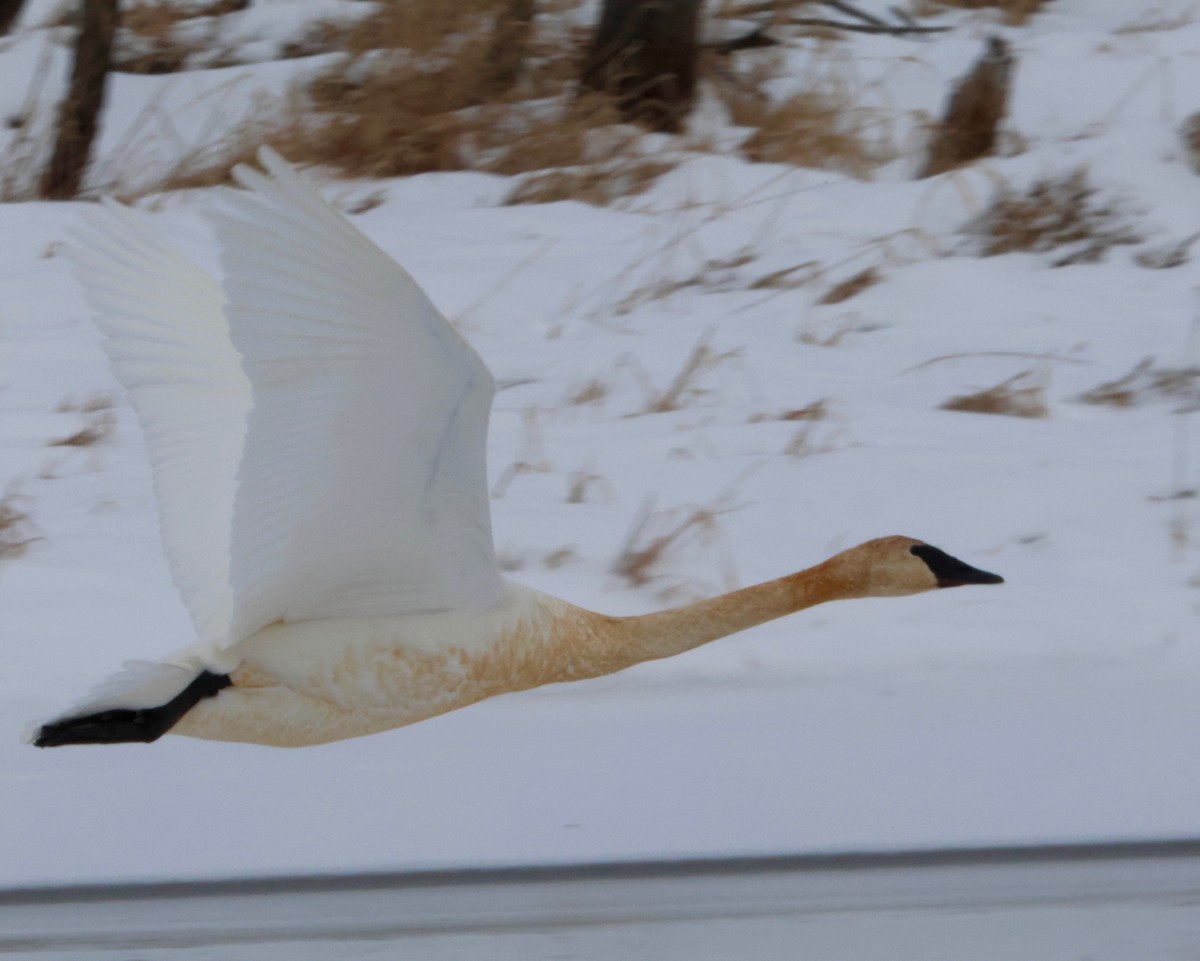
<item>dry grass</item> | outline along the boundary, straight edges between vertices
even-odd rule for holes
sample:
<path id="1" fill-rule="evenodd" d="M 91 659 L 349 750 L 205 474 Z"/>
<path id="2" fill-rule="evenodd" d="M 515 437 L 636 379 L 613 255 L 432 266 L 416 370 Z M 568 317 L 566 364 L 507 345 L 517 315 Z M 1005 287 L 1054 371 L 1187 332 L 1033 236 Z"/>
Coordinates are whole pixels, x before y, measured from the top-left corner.
<path id="1" fill-rule="evenodd" d="M 835 41 L 818 43 L 798 71 L 794 60 L 774 51 L 747 58 L 744 63 L 714 58 L 708 69 L 734 124 L 752 130 L 740 150 L 750 161 L 786 164 L 801 167 L 836 170 L 861 178 L 896 154 L 885 112 L 862 104 L 865 86 L 856 65 Z M 777 95 L 781 89 L 794 91 L 783 97 Z"/>
<path id="2" fill-rule="evenodd" d="M 1025 371 L 990 388 L 978 392 L 952 397 L 939 406 L 946 410 L 1029 418 L 1045 418 L 1049 412 L 1045 397 L 1044 376 L 1034 371 Z"/>
<path id="3" fill-rule="evenodd" d="M 1184 150 L 1185 157 L 1190 167 L 1195 173 L 1200 174 L 1200 111 L 1191 114 L 1184 119 L 1179 128 L 1179 137 Z"/>
<path id="4" fill-rule="evenodd" d="M 799 342 L 814 346 L 836 348 L 848 336 L 870 333 L 882 329 L 884 325 L 864 318 L 857 312 L 852 311 L 827 323 L 817 324 L 806 324 L 795 336 Z"/>
<path id="5" fill-rule="evenodd" d="M 1200 368 L 1193 367 L 1175 368 L 1156 367 L 1152 357 L 1146 357 L 1122 377 L 1103 383 L 1079 396 L 1079 400 L 1084 403 L 1125 408 L 1164 399 L 1182 402 L 1181 412 L 1200 410 Z"/>
<path id="6" fill-rule="evenodd" d="M 978 239 L 982 256 L 990 256 L 1014 252 L 1058 252 L 1051 265 L 1059 266 L 1100 261 L 1114 246 L 1140 243 L 1143 238 L 1129 225 L 1126 214 L 1114 203 L 1098 201 L 1096 188 L 1091 184 L 1083 167 L 1067 175 L 1040 179 L 1023 193 L 1003 188 L 984 212 L 969 225 L 968 231 Z"/>
<path id="7" fill-rule="evenodd" d="M 875 122 L 868 114 L 855 106 L 844 91 L 814 89 L 801 91 L 775 103 L 757 95 L 736 97 L 730 103 L 732 119 L 737 125 L 753 128 L 753 132 L 741 145 L 742 154 L 753 162 L 777 163 L 812 168 L 840 170 L 862 178 L 884 159 L 869 134 Z"/>
<path id="8" fill-rule="evenodd" d="M 672 552 L 677 550 L 697 539 L 710 538 L 721 535 L 718 517 L 735 509 L 727 493 L 707 505 L 662 512 L 653 510 L 653 499 L 647 499 L 635 517 L 623 545 L 610 568 L 611 572 L 635 587 L 642 587 L 664 576 L 659 570 Z M 725 581 L 734 580 L 728 572 Z"/>
<path id="9" fill-rule="evenodd" d="M 578 556 L 576 548 L 571 545 L 565 545 L 549 551 L 541 558 L 541 566 L 547 570 L 556 570 L 576 560 Z"/>
<path id="10" fill-rule="evenodd" d="M 590 463 L 569 475 L 567 493 L 565 499 L 567 503 L 582 503 L 588 500 L 589 491 L 594 488 L 599 489 L 604 500 L 611 502 L 616 500 L 616 494 L 608 480 L 602 475 L 594 471 L 594 466 Z"/>
<path id="11" fill-rule="evenodd" d="M 825 432 L 823 438 L 818 435 L 817 428 L 812 424 L 807 424 L 796 431 L 780 452 L 785 456 L 800 459 L 830 453 L 838 450 L 840 445 L 838 438 L 842 431 Z"/>
<path id="12" fill-rule="evenodd" d="M 571 406 L 584 406 L 602 403 L 608 396 L 612 387 L 605 381 L 598 378 L 591 378 L 583 384 L 569 392 L 565 399 L 565 403 Z"/>
<path id="13" fill-rule="evenodd" d="M 625 158 L 608 163 L 589 165 L 585 167 L 550 171 L 532 175 L 516 186 L 504 200 L 509 205 L 550 203 L 572 200 L 597 206 L 606 206 L 619 199 L 636 196 L 645 192 L 665 173 L 674 168 L 675 163 L 644 158 Z"/>
<path id="14" fill-rule="evenodd" d="M 639 151 L 640 132 L 619 124 L 614 106 L 605 98 L 594 96 L 563 99 L 550 110 L 533 117 L 518 108 L 507 108 L 508 119 L 479 129 L 472 135 L 472 144 L 481 161 L 478 168 L 502 175 L 529 174 L 505 197 L 505 204 L 547 203 L 570 200 L 604 206 L 623 198 L 640 195 L 676 166 L 678 161 L 661 156 L 643 156 Z"/>
<path id="15" fill-rule="evenodd" d="M 232 135 L 220 149 L 199 149 L 153 186 L 137 185 L 137 192 L 195 188 L 228 182 L 231 168 L 265 142 L 299 165 L 319 165 L 349 176 L 371 178 L 468 169 L 521 177 L 505 201 L 512 204 L 577 200 L 602 206 L 644 192 L 678 162 L 671 152 L 646 153 L 644 132 L 622 123 L 609 97 L 575 95 L 589 30 L 553 14 L 555 4 L 540 4 L 533 18 L 531 0 L 393 0 L 350 27 L 317 27 L 313 44 L 302 44 L 297 54 L 337 47 L 345 56 L 293 92 L 288 103 Z M 783 75 L 783 58 L 752 69 L 723 92 L 737 123 L 753 129 L 743 149 L 754 160 L 836 169 L 861 177 L 894 152 L 879 134 L 880 113 L 857 106 L 859 87 L 852 64 L 819 54 L 796 81 L 800 92 L 777 103 L 763 94 L 762 85 Z M 166 54 L 154 44 L 199 31 L 179 31 L 179 7 L 155 3 L 130 10 L 131 30 L 160 62 L 142 64 L 139 69 L 164 69 L 191 56 L 185 51 Z M 727 69 L 705 57 L 707 72 Z"/>
<path id="16" fill-rule="evenodd" d="M 740 355 L 741 351 L 737 349 L 721 352 L 715 351 L 709 344 L 712 335 L 711 331 L 703 335 L 690 352 L 683 365 L 665 389 L 653 393 L 648 399 L 641 413 L 646 414 L 665 413 L 681 409 L 697 396 L 706 392 L 696 385 L 696 381 L 726 361 Z"/>
<path id="17" fill-rule="evenodd" d="M 507 18 L 521 5 L 519 0 L 460 0 L 452 5 L 435 0 L 382 4 L 377 13 L 346 32 L 340 44 L 348 56 L 297 93 L 279 120 L 247 128 L 224 155 L 195 158 L 160 186 L 166 190 L 226 182 L 230 169 L 260 143 L 269 143 L 295 163 L 322 165 L 352 176 L 381 177 L 470 169 L 510 176 L 529 174 L 509 194 L 506 203 L 540 203 L 571 199 L 601 205 L 645 191 L 675 162 L 637 154 L 640 132 L 622 125 L 609 98 L 572 96 L 578 56 L 573 38 L 539 36 L 528 23 L 515 31 Z M 497 29 L 507 26 L 505 46 L 498 43 Z"/>
<path id="18" fill-rule="evenodd" d="M 821 297 L 815 303 L 819 305 L 831 305 L 841 303 L 853 298 L 863 291 L 881 280 L 882 276 L 875 267 L 869 267 L 834 285 Z"/>
<path id="19" fill-rule="evenodd" d="M 720 292 L 746 288 L 739 270 L 754 260 L 758 254 L 751 248 L 743 248 L 727 256 L 707 258 L 694 272 L 679 279 L 659 279 L 635 288 L 611 304 L 611 311 L 617 315 L 625 315 L 644 304 L 665 299 L 683 290 L 691 288 Z M 659 253 L 676 247 L 673 239 Z"/>
<path id="20" fill-rule="evenodd" d="M 16 486 L 11 486 L 0 499 L 0 560 L 14 558 L 21 555 L 32 542 L 38 539 L 39 535 L 26 508 L 29 499 L 20 494 Z"/>
<path id="21" fill-rule="evenodd" d="M 1136 263 L 1148 269 L 1171 269 L 1189 262 L 1191 249 L 1200 238 L 1200 232 L 1196 232 L 1180 240 L 1168 242 L 1141 250 L 1133 257 Z"/>
<path id="22" fill-rule="evenodd" d="M 506 129 L 509 110 L 487 110 L 491 105 L 511 105 L 516 99 L 561 93 L 562 88 L 544 80 L 553 70 L 531 68 L 519 97 L 514 94 L 511 78 L 497 73 L 493 29 L 506 8 L 505 0 L 410 0 L 383 4 L 344 38 L 345 60 L 316 78 L 306 92 L 307 103 L 297 104 L 292 117 L 268 135 L 269 141 L 297 162 L 326 164 L 353 176 L 395 176 L 438 170 L 454 170 L 509 163 L 505 173 L 518 173 L 525 146 L 514 142 L 533 135 L 539 152 L 553 155 L 540 163 L 531 158 L 524 165 L 524 170 L 580 163 L 582 151 L 577 116 L 554 117 L 561 131 Z M 544 64 L 531 47 L 524 63 Z M 568 49 L 558 59 L 572 56 Z"/>
<path id="23" fill-rule="evenodd" d="M 83 423 L 80 429 L 66 437 L 48 442 L 47 446 L 80 448 L 93 446 L 108 440 L 116 429 L 117 420 L 115 413 L 110 406 L 89 409 L 79 408 L 83 414 Z"/>
<path id="24" fill-rule="evenodd" d="M 820 261 L 810 260 L 782 269 L 773 271 L 754 280 L 747 289 L 756 290 L 764 289 L 773 290 L 791 290 L 798 289 L 814 282 L 824 274 L 824 268 Z"/>
<path id="25" fill-rule="evenodd" d="M 768 414 L 764 413 L 752 415 L 747 419 L 747 423 L 758 423 L 772 421 L 803 421 L 812 422 L 824 420 L 828 413 L 828 400 L 823 398 L 801 408 L 796 408 Z"/>
<path id="26" fill-rule="evenodd" d="M 182 23 L 200 18 L 216 18 L 247 8 L 249 0 L 217 0 L 211 3 L 179 4 L 160 0 L 123 7 L 120 12 L 119 29 L 113 51 L 112 69 L 119 72 L 142 74 L 165 74 L 187 69 L 192 58 L 209 53 L 214 33 L 210 30 L 183 32 L 177 30 Z"/>
<path id="27" fill-rule="evenodd" d="M 916 15 L 921 16 L 931 15 L 947 8 L 957 8 L 974 9 L 995 8 L 1002 12 L 1005 22 L 1012 25 L 1021 25 L 1038 12 L 1049 0 L 921 0 L 915 11 Z"/>
<path id="28" fill-rule="evenodd" d="M 1013 60 L 1007 43 L 1002 38 L 990 37 L 987 42 L 983 53 L 952 90 L 941 120 L 932 128 L 926 162 L 920 176 L 929 177 L 960 167 L 995 151 L 1001 123 L 1007 113 Z"/>

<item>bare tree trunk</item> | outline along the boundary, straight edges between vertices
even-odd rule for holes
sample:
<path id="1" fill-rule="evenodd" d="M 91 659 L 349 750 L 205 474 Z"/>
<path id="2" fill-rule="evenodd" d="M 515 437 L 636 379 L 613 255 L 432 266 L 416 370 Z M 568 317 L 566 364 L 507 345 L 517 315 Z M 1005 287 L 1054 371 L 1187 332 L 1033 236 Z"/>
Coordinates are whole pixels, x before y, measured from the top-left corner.
<path id="1" fill-rule="evenodd" d="M 48 199 L 69 199 L 77 194 L 87 167 L 100 111 L 103 104 L 113 39 L 118 13 L 118 0 L 83 0 L 83 16 L 77 40 L 68 91 L 60 109 L 55 147 L 51 160 L 43 175 L 40 187 L 41 196 Z"/>
<path id="2" fill-rule="evenodd" d="M 19 15 L 24 5 L 25 0 L 0 0 L 0 36 L 6 35 Z"/>
<path id="3" fill-rule="evenodd" d="M 698 16 L 701 0 L 605 0 L 600 19 L 593 36 L 581 76 L 581 89 L 601 92 L 614 96 L 623 117 L 662 132 L 677 132 L 690 107 L 695 85 Z"/>

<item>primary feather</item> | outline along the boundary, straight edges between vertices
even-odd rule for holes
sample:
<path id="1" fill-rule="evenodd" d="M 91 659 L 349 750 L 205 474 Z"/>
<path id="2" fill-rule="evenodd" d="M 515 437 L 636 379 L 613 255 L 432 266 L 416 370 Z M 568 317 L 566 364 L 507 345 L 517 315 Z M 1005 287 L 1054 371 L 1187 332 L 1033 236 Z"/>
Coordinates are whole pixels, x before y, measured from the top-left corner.
<path id="1" fill-rule="evenodd" d="M 230 577 L 231 526 L 238 464 L 242 455 L 252 392 L 222 312 L 225 296 L 215 280 L 151 230 L 140 214 L 108 201 L 103 208 L 86 214 L 67 250 L 104 339 L 104 349 L 139 418 L 151 460 L 161 532 L 173 579 L 192 617 L 200 643 L 219 646 L 229 643 L 235 603 Z"/>

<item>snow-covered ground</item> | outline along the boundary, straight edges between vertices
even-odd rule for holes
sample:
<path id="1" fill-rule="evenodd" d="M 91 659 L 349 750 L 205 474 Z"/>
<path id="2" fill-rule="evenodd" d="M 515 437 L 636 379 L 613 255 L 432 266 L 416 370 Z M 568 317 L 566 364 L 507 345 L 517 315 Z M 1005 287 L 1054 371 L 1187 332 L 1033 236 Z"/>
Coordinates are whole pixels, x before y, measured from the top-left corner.
<path id="1" fill-rule="evenodd" d="M 733 153 L 693 156 L 643 195 L 606 210 L 575 203 L 504 207 L 511 180 L 473 173 L 427 175 L 377 184 L 328 182 L 328 195 L 350 210 L 373 193 L 383 202 L 352 219 L 407 267 L 486 359 L 499 383 L 489 447 L 496 543 L 516 579 L 598 610 L 629 613 L 784 574 L 877 534 L 916 535 L 1007 578 L 1007 586 L 821 608 L 613 678 L 504 698 L 387 735 L 295 752 L 167 738 L 155 745 L 37 752 L 17 741 L 25 721 L 57 711 L 129 657 L 153 658 L 190 641 L 190 626 L 161 558 L 146 454 L 59 248 L 80 211 L 75 203 L 0 206 L 0 482 L 15 484 L 38 537 L 21 556 L 0 561 L 0 885 L 74 881 L 1200 834 L 1200 618 L 1200 507 L 1186 494 L 1200 482 L 1195 418 L 1177 412 L 1189 399 L 1140 394 L 1129 408 L 1083 404 L 1078 396 L 1152 356 L 1162 369 L 1196 364 L 1198 264 L 1150 270 L 1136 258 L 1200 230 L 1200 186 L 1175 131 L 1200 104 L 1200 12 L 1192 1 L 1055 0 L 1023 28 L 1004 28 L 986 11 L 944 17 L 956 29 L 926 40 L 854 36 L 843 41 L 867 104 L 889 111 L 902 156 L 862 182 L 829 172 L 747 164 Z M 214 131 L 306 66 L 290 61 L 165 77 L 119 78 L 98 165 L 106 177 L 139 176 Z M 1145 240 L 1094 263 L 1054 268 L 1050 253 L 978 258 L 964 227 L 1003 182 L 1018 187 L 1080 167 Z M 1007 35 L 1019 59 L 1010 127 L 1025 150 L 919 182 L 919 111 L 932 112 L 992 31 Z M 640 589 L 610 571 L 649 497 L 652 537 L 701 507 L 717 513 L 676 542 Z M 1041 420 L 941 410 L 940 403 L 1029 371 L 1049 407 Z M 156 227 L 201 263 L 216 268 L 204 191 L 148 203 Z M 47 38 L 33 6 L 23 31 L 0 46 L 0 111 L 17 109 Z M 722 360 L 696 377 L 676 411 L 645 413 L 702 341 Z M 115 398 L 115 432 L 92 446 L 47 446 L 105 418 L 105 397 Z M 835 283 L 874 265 L 882 280 L 840 304 L 816 303 Z M 821 273 L 803 287 L 754 286 L 764 276 L 811 261 Z M 148 102 L 173 123 L 174 139 L 134 130 Z M 786 416 L 823 399 L 828 413 L 816 422 Z"/>

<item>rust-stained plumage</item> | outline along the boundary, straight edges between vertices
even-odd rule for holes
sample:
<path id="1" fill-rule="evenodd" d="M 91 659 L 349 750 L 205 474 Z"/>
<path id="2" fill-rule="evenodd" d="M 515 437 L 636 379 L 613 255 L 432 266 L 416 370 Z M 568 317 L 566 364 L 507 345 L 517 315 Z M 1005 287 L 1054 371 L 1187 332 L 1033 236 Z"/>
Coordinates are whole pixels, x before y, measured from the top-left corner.
<path id="1" fill-rule="evenodd" d="M 801 572 L 693 604 L 647 615 L 621 618 L 602 615 L 528 589 L 509 585 L 505 603 L 491 615 L 374 619 L 343 625 L 334 656 L 330 656 L 326 628 L 320 623 L 274 625 L 232 649 L 243 661 L 232 673 L 233 686 L 195 707 L 172 732 L 202 738 L 296 747 L 355 737 L 403 726 L 501 694 L 525 690 L 550 683 L 583 680 L 617 672 L 644 661 L 674 656 L 709 642 L 815 605 L 839 599 L 901 596 L 938 588 L 939 574 L 911 550 L 923 543 L 906 537 L 887 537 L 866 543 Z M 980 584 L 998 579 L 976 570 Z M 311 644 L 325 645 L 321 653 L 308 651 Z"/>

